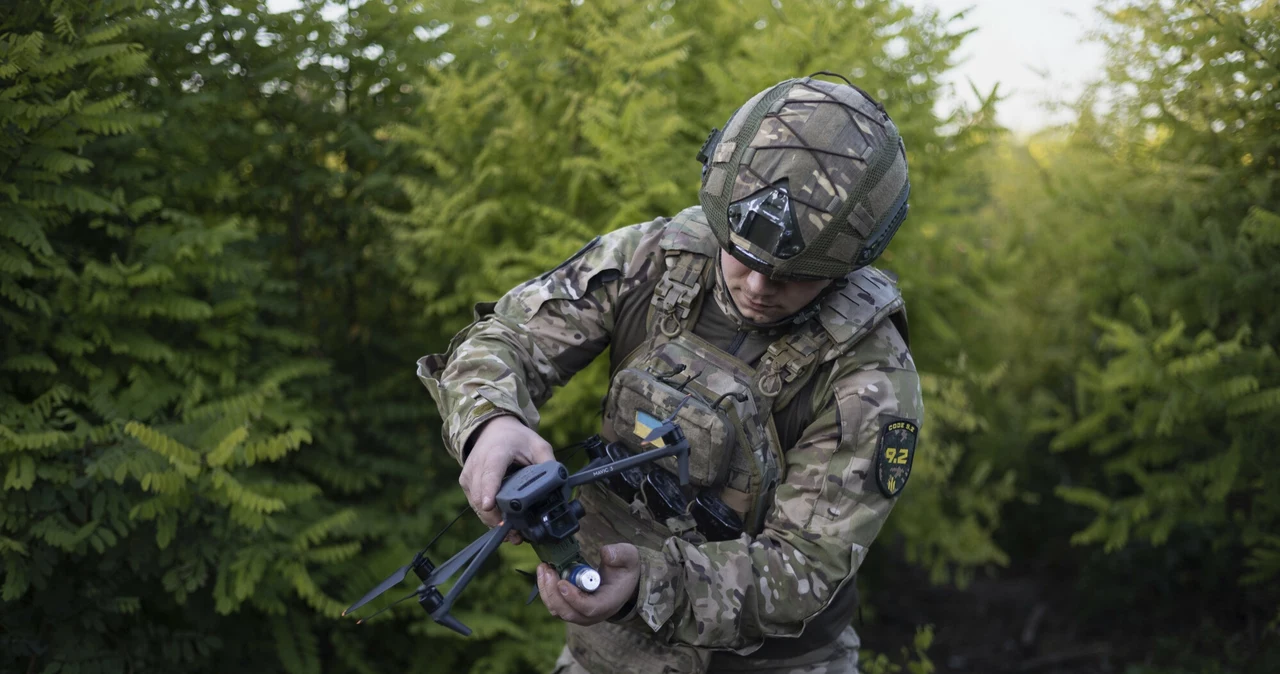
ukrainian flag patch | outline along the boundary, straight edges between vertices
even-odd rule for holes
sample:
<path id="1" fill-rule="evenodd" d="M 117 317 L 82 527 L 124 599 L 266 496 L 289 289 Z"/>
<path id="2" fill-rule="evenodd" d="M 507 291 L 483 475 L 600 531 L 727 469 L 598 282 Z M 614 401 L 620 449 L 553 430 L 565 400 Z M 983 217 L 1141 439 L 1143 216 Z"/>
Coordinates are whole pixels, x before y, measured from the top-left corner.
<path id="1" fill-rule="evenodd" d="M 662 421 L 643 411 L 637 411 L 635 418 L 634 433 L 641 441 L 645 441 L 653 431 L 662 425 Z M 665 447 L 665 444 L 660 437 L 648 443 L 657 448 Z"/>

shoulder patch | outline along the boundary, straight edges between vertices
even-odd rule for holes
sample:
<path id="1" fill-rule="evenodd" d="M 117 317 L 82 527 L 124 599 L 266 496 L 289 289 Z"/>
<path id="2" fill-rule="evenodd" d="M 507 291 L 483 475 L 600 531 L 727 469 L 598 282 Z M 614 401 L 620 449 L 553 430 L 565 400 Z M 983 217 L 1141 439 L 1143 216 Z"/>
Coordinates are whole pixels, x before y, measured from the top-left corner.
<path id="1" fill-rule="evenodd" d="M 878 440 L 875 467 L 877 485 L 882 493 L 889 498 L 895 498 L 906 485 L 910 474 L 915 454 L 918 434 L 918 425 L 914 420 L 897 417 L 883 417 L 883 423 Z"/>
<path id="2" fill-rule="evenodd" d="M 718 252 L 719 246 L 700 206 L 695 206 L 679 212 L 667 223 L 659 246 L 666 251 L 687 251 L 710 257 Z"/>

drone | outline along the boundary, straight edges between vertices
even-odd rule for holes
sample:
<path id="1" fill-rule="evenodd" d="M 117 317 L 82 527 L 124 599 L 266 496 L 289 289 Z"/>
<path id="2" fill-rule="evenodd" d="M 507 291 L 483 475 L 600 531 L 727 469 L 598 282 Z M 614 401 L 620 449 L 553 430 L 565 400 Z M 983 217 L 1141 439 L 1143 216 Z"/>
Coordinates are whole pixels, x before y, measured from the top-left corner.
<path id="1" fill-rule="evenodd" d="M 464 636 L 471 636 L 471 629 L 450 614 L 455 601 L 482 565 L 511 531 L 515 531 L 532 544 L 540 559 L 552 565 L 562 577 L 587 592 L 593 592 L 600 585 L 600 574 L 582 558 L 576 536 L 586 509 L 571 493 L 579 486 L 604 479 L 617 479 L 620 474 L 661 458 L 676 456 L 681 486 L 689 484 L 689 446 L 682 429 L 673 421 L 688 399 L 687 395 L 665 419 L 645 437 L 641 446 L 654 448 L 626 457 L 611 446 L 605 451 L 603 440 L 596 436 L 582 443 L 593 457 L 582 470 L 571 475 L 563 464 L 553 461 L 522 467 L 505 479 L 495 499 L 502 514 L 502 521 L 438 567 L 425 555 L 431 544 L 342 613 L 348 615 L 403 581 L 411 570 L 422 582 L 413 593 L 384 608 L 380 613 L 405 600 L 415 597 L 434 621 Z M 447 582 L 460 571 L 462 575 L 446 593 L 441 593 L 438 586 Z M 526 604 L 537 598 L 536 583 Z"/>

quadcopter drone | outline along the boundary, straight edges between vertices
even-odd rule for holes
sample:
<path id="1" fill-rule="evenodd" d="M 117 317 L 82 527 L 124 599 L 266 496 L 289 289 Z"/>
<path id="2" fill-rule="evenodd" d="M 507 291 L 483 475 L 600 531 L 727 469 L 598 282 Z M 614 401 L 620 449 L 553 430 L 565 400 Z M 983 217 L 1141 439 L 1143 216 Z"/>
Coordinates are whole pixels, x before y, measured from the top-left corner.
<path id="1" fill-rule="evenodd" d="M 571 475 L 563 464 L 553 461 L 523 467 L 505 479 L 497 494 L 496 502 L 502 513 L 502 521 L 437 568 L 426 555 L 426 549 L 416 554 L 409 564 L 399 569 L 343 612 L 344 616 L 358 609 L 404 580 L 410 570 L 422 581 L 415 592 L 394 603 L 415 597 L 435 622 L 468 637 L 472 630 L 449 614 L 454 602 L 484 562 L 497 548 L 509 532 L 516 531 L 529 542 L 542 560 L 552 565 L 562 577 L 587 592 L 593 592 L 600 584 L 600 574 L 582 559 L 576 535 L 586 510 L 572 495 L 573 489 L 582 485 L 611 477 L 664 457 L 677 456 L 680 485 L 689 484 L 689 446 L 683 432 L 674 421 L 676 414 L 688 400 L 687 396 L 664 421 L 645 437 L 642 446 L 654 448 L 622 458 L 615 452 L 595 451 L 596 456 L 580 471 Z M 436 589 L 464 568 L 462 575 L 445 595 Z M 603 441 L 597 436 L 581 444 L 603 446 Z M 537 597 L 536 583 L 527 603 Z"/>

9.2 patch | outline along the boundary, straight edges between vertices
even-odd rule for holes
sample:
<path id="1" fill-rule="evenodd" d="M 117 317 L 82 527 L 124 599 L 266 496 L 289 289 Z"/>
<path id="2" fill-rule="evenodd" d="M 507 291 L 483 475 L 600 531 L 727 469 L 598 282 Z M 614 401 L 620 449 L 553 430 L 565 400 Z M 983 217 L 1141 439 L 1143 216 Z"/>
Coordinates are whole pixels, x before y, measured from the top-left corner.
<path id="1" fill-rule="evenodd" d="M 888 417 L 884 419 L 877 446 L 877 456 L 875 466 L 877 484 L 882 493 L 889 498 L 896 497 L 903 489 L 910 475 L 916 449 L 918 434 L 918 425 L 914 420 L 896 417 Z"/>

